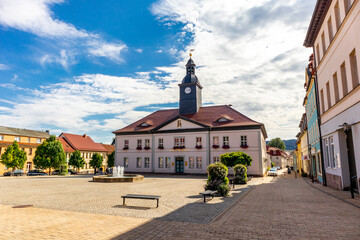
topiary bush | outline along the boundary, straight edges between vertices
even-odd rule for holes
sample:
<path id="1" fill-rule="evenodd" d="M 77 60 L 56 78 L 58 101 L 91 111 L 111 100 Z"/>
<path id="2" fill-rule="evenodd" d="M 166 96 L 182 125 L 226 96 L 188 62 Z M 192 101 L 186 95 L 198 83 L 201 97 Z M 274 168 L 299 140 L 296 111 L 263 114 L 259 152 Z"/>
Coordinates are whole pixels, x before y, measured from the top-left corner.
<path id="1" fill-rule="evenodd" d="M 59 173 L 61 175 L 67 175 L 68 173 L 68 168 L 66 164 L 64 164 L 60 166 Z"/>
<path id="2" fill-rule="evenodd" d="M 235 184 L 246 184 L 247 182 L 247 170 L 246 166 L 245 166 L 241 164 L 237 164 L 234 168 L 235 182 Z"/>
<path id="3" fill-rule="evenodd" d="M 205 186 L 205 190 L 214 190 L 218 191 L 218 194 L 222 196 L 227 196 L 229 193 L 230 189 L 229 185 L 229 181 L 227 177 L 228 171 L 227 167 L 224 164 L 220 163 L 216 163 L 214 164 L 210 164 L 207 169 L 208 174 L 208 178 L 207 183 Z"/>

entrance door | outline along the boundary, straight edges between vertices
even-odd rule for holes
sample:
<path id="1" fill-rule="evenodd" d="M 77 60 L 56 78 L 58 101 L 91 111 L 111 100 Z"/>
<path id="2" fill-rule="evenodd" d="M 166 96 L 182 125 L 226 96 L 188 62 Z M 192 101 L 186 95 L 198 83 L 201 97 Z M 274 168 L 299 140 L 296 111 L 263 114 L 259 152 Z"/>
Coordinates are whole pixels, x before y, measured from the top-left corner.
<path id="1" fill-rule="evenodd" d="M 175 167 L 176 173 L 184 173 L 184 158 L 182 157 L 176 157 L 175 160 Z"/>
<path id="2" fill-rule="evenodd" d="M 351 128 L 348 132 L 347 137 L 348 137 L 347 141 L 348 155 L 349 160 L 350 176 L 353 187 L 355 192 L 359 193 L 359 190 L 357 180 L 357 175 L 354 150 L 353 142 L 353 138 L 352 131 Z"/>

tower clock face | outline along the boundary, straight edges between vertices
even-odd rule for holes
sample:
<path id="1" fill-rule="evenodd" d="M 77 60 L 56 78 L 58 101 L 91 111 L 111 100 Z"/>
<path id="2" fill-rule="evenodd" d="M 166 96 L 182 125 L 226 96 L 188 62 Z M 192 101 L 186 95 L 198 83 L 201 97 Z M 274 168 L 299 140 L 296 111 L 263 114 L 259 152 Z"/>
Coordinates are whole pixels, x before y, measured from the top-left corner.
<path id="1" fill-rule="evenodd" d="M 191 88 L 190 87 L 186 87 L 184 91 L 185 91 L 186 94 L 190 94 L 191 92 Z"/>

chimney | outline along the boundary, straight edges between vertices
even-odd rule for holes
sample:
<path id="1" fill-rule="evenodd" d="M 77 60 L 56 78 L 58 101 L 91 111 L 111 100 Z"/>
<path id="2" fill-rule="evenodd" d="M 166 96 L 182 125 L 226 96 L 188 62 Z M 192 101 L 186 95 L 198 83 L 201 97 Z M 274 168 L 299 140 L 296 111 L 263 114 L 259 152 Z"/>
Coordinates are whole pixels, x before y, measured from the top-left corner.
<path id="1" fill-rule="evenodd" d="M 87 138 L 87 134 L 84 134 L 83 137 L 86 138 Z"/>
<path id="2" fill-rule="evenodd" d="M 50 134 L 50 130 L 46 130 L 47 133 Z"/>

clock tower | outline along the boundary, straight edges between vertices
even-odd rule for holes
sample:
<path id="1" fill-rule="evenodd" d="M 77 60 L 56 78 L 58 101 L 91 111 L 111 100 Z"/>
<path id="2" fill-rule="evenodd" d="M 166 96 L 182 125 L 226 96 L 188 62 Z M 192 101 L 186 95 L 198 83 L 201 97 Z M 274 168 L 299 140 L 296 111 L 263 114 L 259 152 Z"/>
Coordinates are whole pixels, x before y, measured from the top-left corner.
<path id="1" fill-rule="evenodd" d="M 191 57 L 191 52 L 190 54 L 190 58 L 187 63 L 186 66 L 186 75 L 183 79 L 181 84 L 179 84 L 180 91 L 179 112 L 181 114 L 196 114 L 201 106 L 202 106 L 202 94 L 201 96 L 202 87 L 199 82 L 197 77 L 195 74 L 195 69 L 196 65 L 195 64 Z"/>

